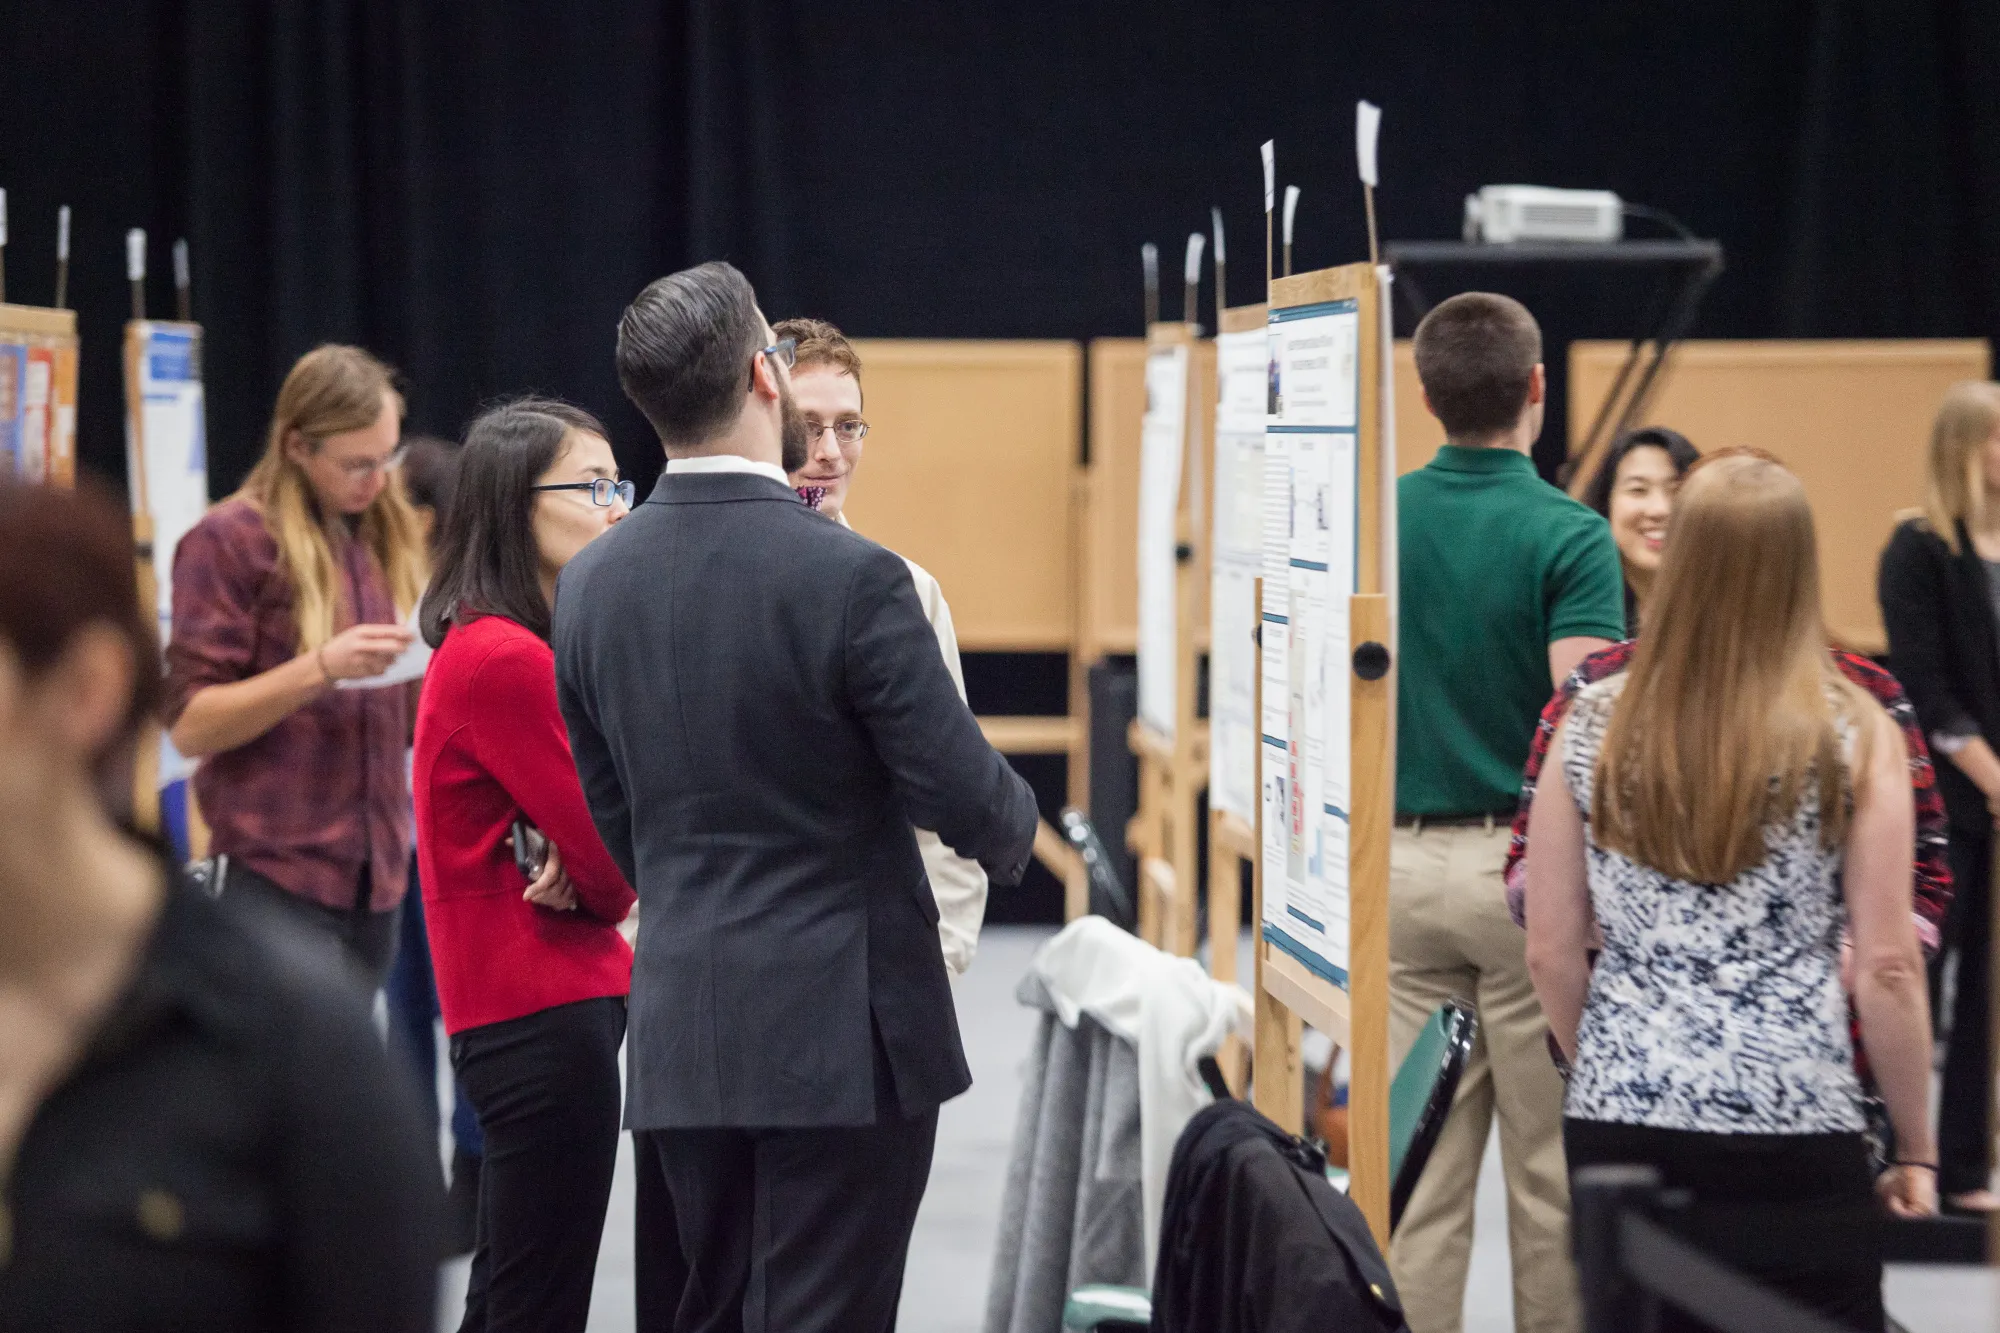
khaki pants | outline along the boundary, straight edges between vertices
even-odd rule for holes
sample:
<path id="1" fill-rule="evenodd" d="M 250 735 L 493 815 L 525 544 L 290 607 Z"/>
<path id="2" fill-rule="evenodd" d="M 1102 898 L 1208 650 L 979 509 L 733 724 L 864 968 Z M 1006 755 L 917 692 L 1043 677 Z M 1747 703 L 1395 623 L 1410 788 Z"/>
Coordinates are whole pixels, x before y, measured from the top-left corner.
<path id="1" fill-rule="evenodd" d="M 1496 1110 L 1507 1193 L 1515 1326 L 1519 1333 L 1575 1333 L 1581 1321 L 1568 1236 L 1569 1199 L 1561 1131 L 1563 1085 L 1545 1046 L 1546 1023 L 1525 964 L 1525 933 L 1509 919 L 1500 876 L 1509 834 L 1504 821 L 1493 827 L 1397 828 L 1391 845 L 1391 1054 L 1398 1067 L 1427 1018 L 1448 999 L 1468 1001 L 1478 1012 L 1479 1034 L 1446 1124 L 1395 1233 L 1389 1258 L 1412 1333 L 1456 1333 L 1461 1328 L 1465 1285 L 1473 1236 L 1476 1183 Z"/>

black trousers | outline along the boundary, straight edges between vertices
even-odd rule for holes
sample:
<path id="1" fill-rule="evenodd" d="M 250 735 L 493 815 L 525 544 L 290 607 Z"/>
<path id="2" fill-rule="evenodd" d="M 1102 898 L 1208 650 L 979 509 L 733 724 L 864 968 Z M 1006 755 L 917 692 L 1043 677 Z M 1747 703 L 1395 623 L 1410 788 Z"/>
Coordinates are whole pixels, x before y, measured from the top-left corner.
<path id="1" fill-rule="evenodd" d="M 889 1119 L 868 1127 L 764 1130 L 724 1128 L 640 1131 L 633 1136 L 641 1161 L 637 1327 L 643 1333 L 884 1333 L 893 1330 L 911 1233 L 929 1175 L 938 1117 L 934 1108 L 911 1119 Z"/>
<path id="2" fill-rule="evenodd" d="M 353 908 L 331 908 L 292 892 L 232 859 L 223 882 L 223 897 L 253 898 L 310 934 L 330 943 L 369 994 L 383 988 L 397 949 L 401 907 L 376 912 L 369 906 L 372 895 L 372 868 L 365 861 L 360 870 Z"/>
<path id="3" fill-rule="evenodd" d="M 624 998 L 601 998 L 558 1006 L 519 1018 L 465 1030 L 451 1038 L 451 1064 L 478 1115 L 485 1142 L 476 1241 L 461 1333 L 519 1330 L 525 1333 L 581 1333 L 587 1322 L 598 1251 L 612 1185 L 622 1098 L 617 1056 L 627 1023 Z"/>
<path id="4" fill-rule="evenodd" d="M 1955 997 L 1949 1018 L 1938 1012 L 1935 1019 L 1947 1035 L 1939 1107 L 1940 1192 L 1949 1196 L 1985 1188 L 1989 1180 L 1994 1078 L 1990 1041 L 1991 877 L 1992 829 L 1968 831 L 1952 827 L 1948 851 L 1954 882 L 1954 895 L 1943 933 L 1943 946 L 1932 968 L 1932 996 L 1935 1007 L 1946 957 L 1957 955 Z"/>
<path id="5" fill-rule="evenodd" d="M 1866 1148 L 1860 1133 L 1782 1135 L 1701 1133 L 1565 1118 L 1564 1139 L 1570 1172 L 1598 1164 L 1643 1164 L 1660 1170 L 1665 1188 L 1690 1190 L 1694 1202 L 1685 1224 L 1667 1223 L 1715 1258 L 1842 1325 L 1878 1333 L 1884 1328 L 1880 1228 Z M 1708 1327 L 1669 1307 L 1662 1311 L 1661 1330 L 1703 1330 Z M 1798 1237 L 1796 1227 L 1810 1225 L 1811 1237 Z"/>

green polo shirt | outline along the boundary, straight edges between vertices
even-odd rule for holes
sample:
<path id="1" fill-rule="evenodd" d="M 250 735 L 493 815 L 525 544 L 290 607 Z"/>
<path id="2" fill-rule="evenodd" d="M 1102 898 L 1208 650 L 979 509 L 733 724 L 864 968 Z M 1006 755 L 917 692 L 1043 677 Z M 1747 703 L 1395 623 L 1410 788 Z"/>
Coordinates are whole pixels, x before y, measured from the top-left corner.
<path id="1" fill-rule="evenodd" d="M 1578 636 L 1625 638 L 1622 570 L 1608 525 L 1601 516 L 1540 479 L 1530 458 L 1511 449 L 1444 446 L 1429 465 L 1399 480 L 1400 597 L 1397 760 L 1397 813 L 1440 816 L 1508 812 L 1515 806 L 1537 718 L 1552 695 L 1547 650 L 1551 641 Z"/>

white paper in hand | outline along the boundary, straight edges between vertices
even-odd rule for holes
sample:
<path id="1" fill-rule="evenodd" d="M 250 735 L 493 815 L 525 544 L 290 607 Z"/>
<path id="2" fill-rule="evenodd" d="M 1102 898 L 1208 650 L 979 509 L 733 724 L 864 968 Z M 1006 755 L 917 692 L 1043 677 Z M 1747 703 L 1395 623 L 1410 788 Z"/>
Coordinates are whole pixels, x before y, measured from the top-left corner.
<path id="1" fill-rule="evenodd" d="M 336 682 L 336 689 L 372 689 L 402 684 L 423 678 L 433 650 L 418 631 L 409 644 L 382 673 L 364 678 L 344 679 Z M 418 611 L 414 609 L 404 625 L 414 632 L 418 626 Z"/>
<path id="2" fill-rule="evenodd" d="M 1379 186 L 1378 174 L 1377 146 L 1381 116 L 1381 108 L 1363 99 L 1357 103 L 1356 120 L 1357 159 L 1360 179 L 1369 187 Z"/>

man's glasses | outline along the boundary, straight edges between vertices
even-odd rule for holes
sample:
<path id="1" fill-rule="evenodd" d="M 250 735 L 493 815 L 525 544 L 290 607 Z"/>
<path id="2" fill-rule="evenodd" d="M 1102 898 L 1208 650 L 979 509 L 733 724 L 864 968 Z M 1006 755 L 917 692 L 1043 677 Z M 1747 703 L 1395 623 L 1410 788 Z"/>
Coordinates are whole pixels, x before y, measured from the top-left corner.
<path id="1" fill-rule="evenodd" d="M 591 481 L 531 486 L 531 491 L 540 492 L 569 491 L 589 491 L 592 504 L 600 507 L 610 507 L 615 496 L 629 511 L 635 504 L 636 484 L 629 480 L 615 480 L 608 478 L 598 478 Z"/>
<path id="2" fill-rule="evenodd" d="M 338 461 L 334 464 L 343 477 L 356 481 L 372 477 L 379 473 L 386 473 L 398 467 L 404 460 L 407 450 L 403 447 L 398 447 L 385 458 L 378 460 L 367 459 Z"/>
<path id="3" fill-rule="evenodd" d="M 755 360 L 774 355 L 789 369 L 794 366 L 796 361 L 797 339 L 793 338 L 782 339 L 771 345 L 758 349 Z M 755 376 L 755 366 L 754 361 L 750 376 L 750 383 L 754 388 Z"/>
<path id="4" fill-rule="evenodd" d="M 867 435 L 870 426 L 863 419 L 847 419 L 829 423 L 822 423 L 807 417 L 806 422 L 807 443 L 809 447 L 817 442 L 824 433 L 831 431 L 841 445 L 852 445 L 860 443 Z"/>

